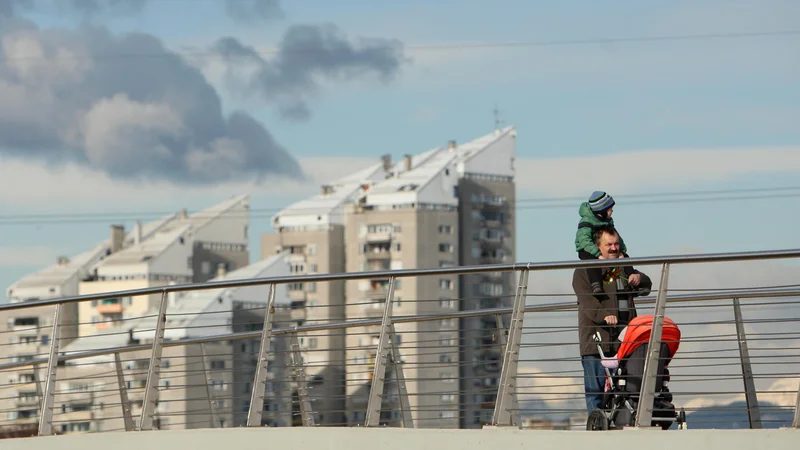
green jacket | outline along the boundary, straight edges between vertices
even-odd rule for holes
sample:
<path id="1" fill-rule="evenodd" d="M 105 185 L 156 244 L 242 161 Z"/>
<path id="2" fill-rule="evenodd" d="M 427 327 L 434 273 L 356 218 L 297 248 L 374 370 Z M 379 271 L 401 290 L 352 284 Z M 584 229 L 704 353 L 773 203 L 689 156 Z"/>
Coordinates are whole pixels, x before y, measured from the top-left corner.
<path id="1" fill-rule="evenodd" d="M 585 202 L 580 205 L 579 210 L 580 219 L 575 239 L 576 251 L 583 250 L 595 256 L 599 256 L 601 254 L 599 249 L 595 244 L 593 240 L 593 233 L 595 228 L 601 226 L 614 226 L 613 217 L 607 221 L 599 219 L 593 212 L 590 207 L 588 202 Z M 620 235 L 620 247 L 623 253 L 627 253 L 627 249 Z"/>

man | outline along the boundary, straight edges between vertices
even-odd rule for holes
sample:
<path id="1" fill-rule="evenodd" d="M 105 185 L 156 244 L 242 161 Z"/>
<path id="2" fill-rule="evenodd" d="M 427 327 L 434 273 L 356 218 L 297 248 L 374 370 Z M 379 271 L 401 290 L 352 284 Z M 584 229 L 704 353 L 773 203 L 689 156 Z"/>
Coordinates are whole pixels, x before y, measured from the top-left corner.
<path id="1" fill-rule="evenodd" d="M 584 379 L 587 408 L 590 412 L 601 407 L 605 383 L 605 374 L 594 338 L 596 331 L 601 333 L 603 351 L 608 357 L 616 354 L 616 345 L 612 345 L 612 341 L 616 339 L 619 333 L 637 313 L 632 299 L 639 295 L 648 295 L 652 287 L 652 282 L 648 276 L 631 268 L 626 271 L 630 274 L 627 278 L 622 267 L 603 268 L 603 293 L 595 295 L 586 269 L 575 269 L 573 277 L 573 288 L 578 298 L 578 319 L 580 351 L 584 373 Z M 620 237 L 612 225 L 596 229 L 593 238 L 601 253 L 600 259 L 614 259 L 623 257 L 620 245 Z"/>

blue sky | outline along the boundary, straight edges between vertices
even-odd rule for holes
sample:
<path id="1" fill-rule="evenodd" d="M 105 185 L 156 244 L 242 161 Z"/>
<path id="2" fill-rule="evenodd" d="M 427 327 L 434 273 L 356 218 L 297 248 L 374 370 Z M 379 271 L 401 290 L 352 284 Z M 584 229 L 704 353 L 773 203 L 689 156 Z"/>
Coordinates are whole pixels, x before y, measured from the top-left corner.
<path id="1" fill-rule="evenodd" d="M 262 50 L 275 47 L 289 25 L 335 23 L 350 37 L 396 38 L 407 46 L 408 63 L 392 81 L 382 83 L 370 77 L 347 81 L 325 81 L 310 102 L 311 120 L 300 123 L 281 120 L 272 104 L 236 96 L 217 84 L 226 111 L 244 109 L 264 123 L 276 139 L 305 166 L 322 157 L 339 158 L 342 169 L 376 160 L 382 153 L 416 153 L 452 140 L 465 141 L 492 131 L 492 109 L 498 105 L 504 123 L 518 126 L 519 199 L 587 196 L 594 189 L 606 189 L 619 200 L 614 215 L 633 255 L 652 255 L 691 251 L 713 252 L 797 247 L 798 196 L 749 200 L 626 205 L 626 194 L 800 186 L 800 131 L 799 36 L 491 48 L 421 49 L 429 45 L 524 42 L 794 30 L 800 22 L 800 3 L 789 1 L 716 1 L 698 2 L 572 1 L 568 2 L 447 0 L 390 2 L 299 0 L 283 2 L 284 19 L 243 26 L 226 17 L 220 0 L 152 1 L 140 15 L 107 21 L 108 28 L 118 33 L 137 31 L 158 36 L 170 50 L 204 49 L 225 35 Z M 236 183 L 198 188 L 171 186 L 166 196 L 159 186 L 136 186 L 97 174 L 52 172 L 33 161 L 10 160 L 0 153 L 8 186 L 0 201 L 3 214 L 86 212 L 174 211 L 184 207 L 196 210 L 240 191 Z M 107 235 L 108 222 L 68 224 L 1 224 L 2 287 L 64 254 L 78 253 Z M 518 217 L 518 261 L 571 260 L 578 206 L 535 209 L 521 201 Z M 273 210 L 316 191 L 316 185 L 299 186 L 271 180 L 250 188 L 254 210 Z M 28 15 L 43 28 L 78 26 L 74 17 Z M 258 258 L 257 235 L 269 230 L 269 220 L 262 214 L 253 220 L 253 258 Z"/>

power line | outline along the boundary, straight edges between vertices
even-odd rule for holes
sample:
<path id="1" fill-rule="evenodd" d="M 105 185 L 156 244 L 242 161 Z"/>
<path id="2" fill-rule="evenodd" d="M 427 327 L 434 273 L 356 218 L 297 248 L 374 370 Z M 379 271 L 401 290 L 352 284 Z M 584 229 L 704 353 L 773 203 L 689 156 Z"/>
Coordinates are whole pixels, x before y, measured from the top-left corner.
<path id="1" fill-rule="evenodd" d="M 401 46 L 404 51 L 413 52 L 436 51 L 456 51 L 486 49 L 553 47 L 639 43 L 650 43 L 676 41 L 696 41 L 709 40 L 800 36 L 800 30 L 784 30 L 777 31 L 737 32 L 721 33 L 674 35 L 575 39 L 563 40 L 544 40 L 493 42 L 409 44 Z M 163 53 L 128 53 L 89 55 L 63 54 L 50 57 L 34 56 L 2 57 L 0 61 L 25 61 L 66 59 L 71 60 L 85 59 L 94 61 L 116 59 L 151 58 L 168 58 L 176 55 L 193 58 L 219 56 L 220 52 L 210 51 L 180 51 L 170 50 Z M 273 56 L 283 53 L 321 53 L 330 54 L 338 51 L 351 52 L 350 48 L 337 49 L 327 48 L 293 48 L 289 50 L 257 50 L 253 49 L 247 56 L 254 54 L 262 56 Z"/>
<path id="2" fill-rule="evenodd" d="M 800 197 L 800 186 L 786 187 L 723 190 L 708 190 L 665 192 L 660 192 L 649 194 L 619 194 L 613 196 L 621 206 L 652 205 L 656 200 L 659 205 L 666 204 L 698 203 L 707 202 L 760 200 Z M 89 213 L 70 213 L 10 215 L 0 215 L 0 225 L 74 224 L 101 223 L 140 220 L 148 218 L 158 218 L 173 215 L 175 212 L 140 211 L 138 212 L 108 213 L 93 212 Z M 517 211 L 577 208 L 580 202 L 585 201 L 585 197 L 553 197 L 549 198 L 537 198 L 517 199 Z M 251 208 L 248 213 L 236 214 L 228 213 L 222 220 L 228 219 L 232 220 L 244 218 L 257 219 L 270 218 L 285 208 Z M 197 214 L 192 218 L 200 220 L 214 217 L 219 213 L 207 214 Z M 293 211 L 316 210 L 316 208 L 292 208 Z M 720 194 L 751 194 L 749 195 L 718 195 Z M 680 198 L 665 198 L 663 197 L 675 196 Z M 631 201 L 620 201 L 630 197 Z"/>

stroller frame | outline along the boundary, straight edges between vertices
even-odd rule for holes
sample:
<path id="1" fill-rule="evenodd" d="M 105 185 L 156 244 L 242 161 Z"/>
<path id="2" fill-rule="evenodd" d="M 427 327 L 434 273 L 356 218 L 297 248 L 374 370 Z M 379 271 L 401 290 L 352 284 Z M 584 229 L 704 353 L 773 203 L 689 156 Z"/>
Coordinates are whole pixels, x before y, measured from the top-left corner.
<path id="1" fill-rule="evenodd" d="M 617 366 L 616 373 L 612 374 L 610 369 L 604 366 L 604 370 L 610 385 L 609 390 L 604 393 L 602 409 L 594 409 L 588 417 L 586 429 L 590 431 L 597 431 L 622 428 L 633 426 L 637 412 L 632 397 L 638 397 L 638 393 L 626 391 L 627 380 L 622 377 L 622 368 Z M 668 416 L 654 414 L 650 426 L 659 426 L 664 430 L 668 430 L 674 422 L 678 424 L 678 429 L 687 429 L 685 412 L 682 407 L 680 411 Z M 664 403 L 663 393 L 668 393 L 665 380 L 664 389 L 656 393 L 654 400 L 654 409 L 659 402 Z M 601 345 L 602 339 L 598 331 L 594 337 L 601 358 L 605 358 Z"/>

